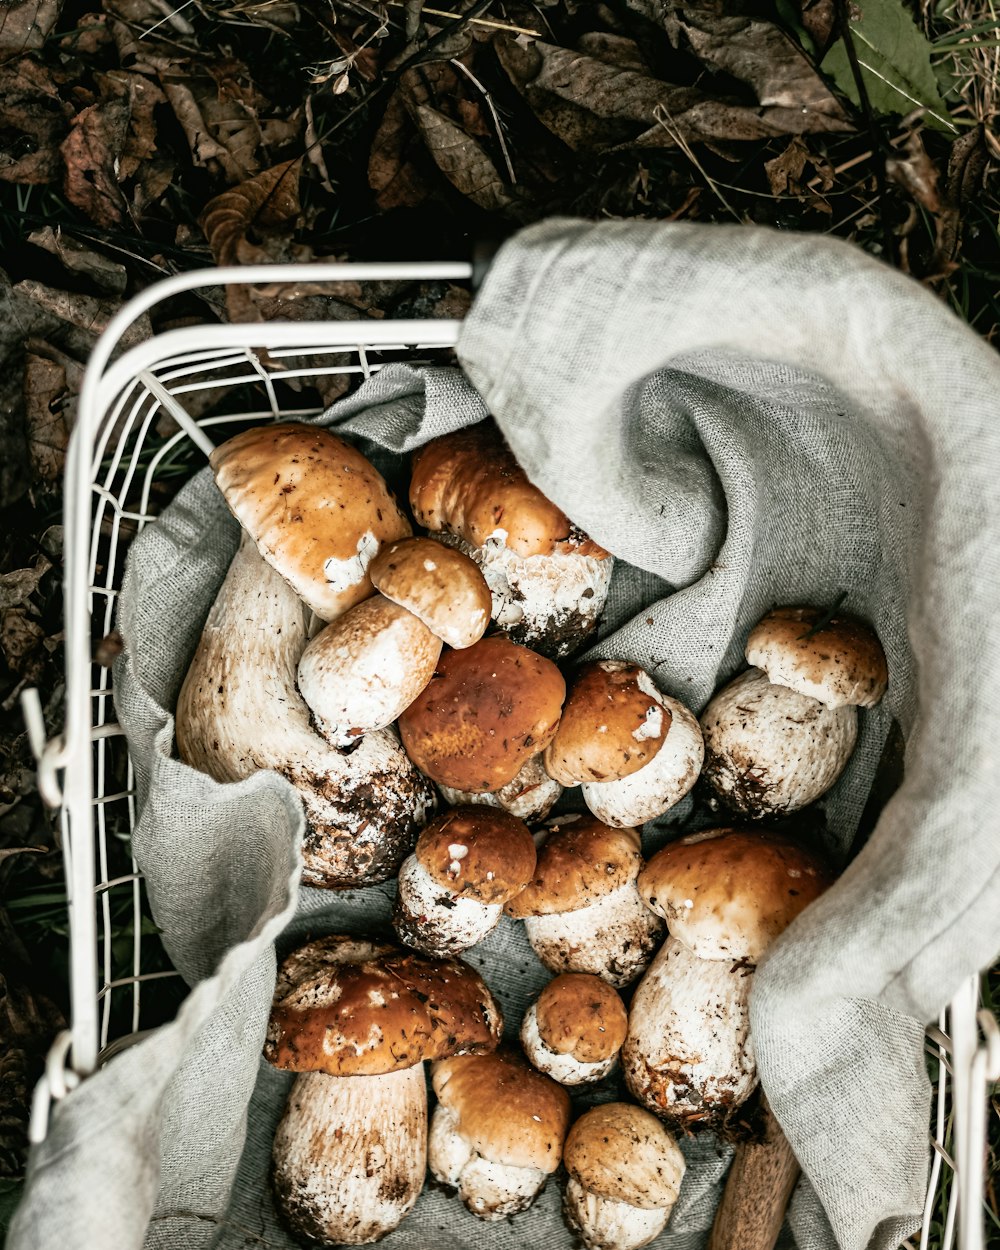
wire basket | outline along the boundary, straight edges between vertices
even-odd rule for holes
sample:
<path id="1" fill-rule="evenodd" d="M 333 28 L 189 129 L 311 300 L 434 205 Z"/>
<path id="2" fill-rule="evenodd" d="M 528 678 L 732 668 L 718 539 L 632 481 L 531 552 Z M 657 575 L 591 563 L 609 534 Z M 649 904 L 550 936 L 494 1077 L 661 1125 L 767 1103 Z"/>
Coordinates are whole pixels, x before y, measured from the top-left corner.
<path id="1" fill-rule="evenodd" d="M 318 415 L 321 406 L 303 407 L 295 383 L 336 375 L 366 378 L 392 360 L 440 362 L 455 344 L 460 323 L 450 319 L 189 325 L 153 336 L 113 358 L 134 322 L 154 306 L 183 292 L 228 285 L 403 281 L 468 281 L 473 267 L 462 263 L 263 266 L 209 270 L 177 275 L 148 289 L 118 312 L 101 338 L 88 366 L 67 461 L 65 499 L 66 719 L 64 734 L 47 743 L 39 695 L 27 690 L 22 701 L 44 800 L 59 810 L 69 901 L 71 972 L 71 1028 L 56 1038 L 34 1096 L 30 1133 L 33 1143 L 45 1139 L 51 1100 L 65 1097 L 103 1062 L 162 1022 L 150 1016 L 143 989 L 150 981 L 174 979 L 179 997 L 184 986 L 161 950 L 145 906 L 143 881 L 128 848 L 136 814 L 133 770 L 122 730 L 114 718 L 110 666 L 92 661 L 95 643 L 111 635 L 128 542 L 157 515 L 157 496 L 191 442 L 206 456 L 233 426 Z M 927 1037 L 927 1049 L 937 1059 L 938 1077 L 929 1142 L 931 1163 L 920 1250 L 926 1246 L 932 1221 L 943 1223 L 942 1250 L 982 1250 L 987 1082 L 1000 1078 L 1000 1029 L 991 1013 L 980 1010 L 976 979 L 965 984 Z M 184 396 L 208 390 L 234 396 L 233 411 L 194 421 L 182 402 Z M 155 436 L 162 415 L 172 418 L 178 429 L 166 438 Z"/>

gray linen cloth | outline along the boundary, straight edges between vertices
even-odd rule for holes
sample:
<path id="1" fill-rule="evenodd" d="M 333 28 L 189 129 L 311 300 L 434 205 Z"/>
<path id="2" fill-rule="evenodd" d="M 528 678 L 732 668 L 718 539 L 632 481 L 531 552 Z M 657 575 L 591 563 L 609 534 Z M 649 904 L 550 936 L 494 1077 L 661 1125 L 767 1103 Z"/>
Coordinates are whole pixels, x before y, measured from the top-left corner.
<path id="1" fill-rule="evenodd" d="M 532 480 L 620 560 L 596 653 L 635 660 L 696 711 L 740 666 L 747 629 L 774 602 L 828 603 L 846 589 L 848 608 L 874 622 L 889 656 L 891 687 L 881 707 L 862 714 L 858 751 L 823 806 L 829 842 L 847 858 L 893 720 L 906 736 L 906 778 L 845 875 L 777 943 L 757 973 L 751 1014 L 763 1086 L 804 1168 L 783 1238 L 805 1250 L 889 1250 L 917 1227 L 927 1173 L 929 1096 L 921 1032 L 958 986 L 1000 950 L 1000 657 L 990 643 L 1000 581 L 1000 366 L 990 349 L 917 284 L 837 241 L 744 228 L 554 220 L 525 230 L 500 251 L 462 331 L 458 354 L 465 372 L 390 366 L 320 420 L 397 454 L 492 411 Z M 116 705 L 136 764 L 139 815 L 134 845 L 169 952 L 193 988 L 176 1021 L 114 1059 L 55 1108 L 48 1140 L 33 1151 L 26 1195 L 11 1232 L 10 1247 L 291 1247 L 267 1195 L 267 1152 L 289 1079 L 259 1061 L 276 954 L 312 932 L 385 929 L 392 886 L 333 895 L 297 886 L 302 815 L 291 786 L 269 773 L 223 787 L 172 759 L 172 708 L 201 627 L 237 542 L 236 530 L 206 471 L 133 543 L 117 619 L 126 644 L 115 670 Z M 505 1224 L 481 1226 L 452 1198 L 429 1189 L 386 1246 L 569 1248 L 553 1182 L 534 1209 Z M 671 1223 L 655 1244 L 665 1250 L 702 1247 L 729 1156 L 708 1137 L 685 1142 L 690 1167 Z M 508 921 L 468 956 L 499 995 L 513 1036 L 530 995 L 547 979 L 514 923 Z M 689 805 L 645 830 L 647 848 L 660 844 Z"/>

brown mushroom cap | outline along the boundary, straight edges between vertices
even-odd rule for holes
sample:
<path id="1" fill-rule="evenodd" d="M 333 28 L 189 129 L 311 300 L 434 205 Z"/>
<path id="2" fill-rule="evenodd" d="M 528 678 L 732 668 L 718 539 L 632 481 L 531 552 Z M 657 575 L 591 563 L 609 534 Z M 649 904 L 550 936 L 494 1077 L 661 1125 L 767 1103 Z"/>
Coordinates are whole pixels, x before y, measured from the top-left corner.
<path id="1" fill-rule="evenodd" d="M 536 1016 L 539 1036 L 549 1049 L 560 1054 L 570 1054 L 580 1063 L 604 1062 L 620 1050 L 627 1032 L 627 1012 L 616 990 L 598 976 L 580 973 L 567 973 L 556 977 L 543 988 L 536 1002 Z"/>
<path id="2" fill-rule="evenodd" d="M 546 747 L 556 730 L 565 693 L 565 683 L 556 665 L 538 654 L 501 636 L 489 637 L 462 651 L 443 651 L 432 681 L 399 718 L 399 729 L 406 752 L 420 770 L 440 784 L 470 792 L 493 792 L 512 781 L 528 758 Z"/>
<path id="3" fill-rule="evenodd" d="M 280 967 L 263 1054 L 276 1068 L 298 1072 L 321 1071 L 336 1076 L 378 1075 L 405 1069 L 423 1060 L 491 1051 L 497 1046 L 503 1025 L 500 1011 L 483 981 L 467 964 L 455 959 L 432 959 L 385 944 L 364 942 L 333 934 L 309 943 L 292 954 Z"/>
<path id="4" fill-rule="evenodd" d="M 653 1114 L 631 1104 L 607 1102 L 584 1113 L 573 1125 L 565 1142 L 564 1162 L 568 1172 L 585 1190 L 600 1197 L 627 1203 L 642 1210 L 671 1207 L 677 1198 L 685 1169 L 684 1157 L 673 1138 Z"/>
<path id="5" fill-rule="evenodd" d="M 280 573 L 312 611 L 323 620 L 331 620 L 373 593 L 366 566 L 383 542 L 410 535 L 411 528 L 376 469 L 360 452 L 327 430 L 299 424 L 259 425 L 230 439 L 214 450 L 209 461 L 229 508 L 252 538 L 262 556 Z"/>
<path id="6" fill-rule="evenodd" d="M 823 610 L 811 607 L 779 607 L 768 613 L 749 634 L 745 653 L 748 663 L 765 671 L 772 684 L 785 686 L 833 708 L 849 705 L 872 707 L 880 701 L 887 687 L 888 673 L 886 657 L 877 636 L 869 626 L 851 617 L 838 614 L 814 633 L 810 632 L 823 616 Z"/>
<path id="7" fill-rule="evenodd" d="M 456 1115 L 458 1131 L 486 1161 L 503 1165 L 534 1168 L 550 1174 L 558 1168 L 570 1116 L 570 1097 L 558 1083 L 529 1066 L 521 1056 L 508 1050 L 495 1053 L 447 1059 L 433 1064 L 433 1085 L 440 1104 Z"/>
<path id="8" fill-rule="evenodd" d="M 479 568 L 471 558 L 459 551 L 428 538 L 415 537 L 392 542 L 382 547 L 369 566 L 368 573 L 373 585 L 387 598 L 417 616 L 429 630 L 449 646 L 456 649 L 467 648 L 481 638 L 490 622 L 492 602 L 491 592 Z"/>
<path id="9" fill-rule="evenodd" d="M 647 906 L 666 919 L 670 933 L 699 958 L 710 960 L 745 960 L 757 964 L 769 944 L 832 883 L 835 873 L 822 856 L 814 850 L 806 849 L 784 834 L 759 829 L 719 828 L 685 837 L 667 845 L 653 856 L 639 875 L 638 889 Z"/>
<path id="10" fill-rule="evenodd" d="M 505 545 L 521 556 L 575 552 L 604 558 L 608 553 L 574 527 L 564 513 L 531 484 L 491 419 L 433 440 L 415 453 L 410 490 L 410 505 L 419 524 L 431 531 L 453 533 L 478 548 L 498 529 L 506 531 Z"/>
<path id="11" fill-rule="evenodd" d="M 640 850 L 640 838 L 636 829 L 614 829 L 591 817 L 583 816 L 560 827 L 550 835 L 540 848 L 534 877 L 527 887 L 506 904 L 506 913 L 515 918 L 563 913 L 585 907 L 636 879 L 643 862 Z"/>
<path id="12" fill-rule="evenodd" d="M 586 782 L 604 782 L 618 779 L 636 772 L 654 758 L 662 745 L 671 724 L 671 713 L 665 708 L 651 679 L 639 666 L 620 661 L 603 660 L 583 665 L 570 686 L 556 735 L 545 751 L 545 766 L 550 776 L 565 786 Z"/>
<path id="13" fill-rule="evenodd" d="M 427 825 L 417 841 L 415 852 L 418 862 L 435 882 L 454 892 L 486 904 L 503 903 L 524 888 L 532 876 L 536 862 L 536 849 L 531 833 L 522 821 L 501 809 L 471 804 L 450 809 Z"/>

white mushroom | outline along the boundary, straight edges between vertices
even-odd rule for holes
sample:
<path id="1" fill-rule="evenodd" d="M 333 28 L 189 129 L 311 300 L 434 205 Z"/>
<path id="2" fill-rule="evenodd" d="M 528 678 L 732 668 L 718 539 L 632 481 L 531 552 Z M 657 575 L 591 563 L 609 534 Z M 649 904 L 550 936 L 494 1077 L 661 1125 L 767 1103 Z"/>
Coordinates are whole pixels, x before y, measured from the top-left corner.
<path id="1" fill-rule="evenodd" d="M 684 1157 L 673 1138 L 652 1114 L 625 1103 L 607 1103 L 585 1112 L 572 1126 L 564 1147 L 564 1161 L 569 1177 L 562 1206 L 567 1223 L 588 1250 L 636 1250 L 652 1241 L 665 1227 L 678 1196 L 685 1169 Z"/>
<path id="2" fill-rule="evenodd" d="M 307 825 L 304 847 L 304 882 L 319 886 L 360 885 L 393 877 L 434 803 L 433 789 L 411 764 L 390 730 L 369 733 L 351 754 L 341 754 L 313 729 L 308 708 L 296 690 L 295 669 L 306 643 L 309 611 L 286 582 L 259 555 L 245 534 L 208 618 L 176 704 L 177 749 L 183 761 L 223 782 L 242 780 L 265 768 L 284 775 L 302 796 Z"/>

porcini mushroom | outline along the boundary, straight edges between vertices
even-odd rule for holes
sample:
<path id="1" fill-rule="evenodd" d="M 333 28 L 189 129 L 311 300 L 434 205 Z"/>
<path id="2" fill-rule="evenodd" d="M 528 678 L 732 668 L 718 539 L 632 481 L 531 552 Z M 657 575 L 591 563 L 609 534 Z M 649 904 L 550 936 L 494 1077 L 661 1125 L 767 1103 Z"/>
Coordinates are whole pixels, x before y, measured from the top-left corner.
<path id="1" fill-rule="evenodd" d="M 433 1113 L 428 1146 L 428 1163 L 436 1180 L 456 1187 L 465 1206 L 482 1220 L 497 1220 L 527 1209 L 559 1165 L 570 1114 L 570 1098 L 559 1084 L 529 1067 L 523 1058 L 511 1052 L 499 1051 L 494 1054 L 445 1059 L 433 1065 L 433 1086 L 439 1102 Z"/>
<path id="2" fill-rule="evenodd" d="M 488 637 L 465 649 L 443 651 L 431 683 L 399 717 L 399 732 L 408 755 L 422 772 L 436 782 L 463 791 L 494 792 L 512 781 L 528 758 L 544 749 L 555 733 L 565 693 L 565 681 L 553 662 L 501 635 Z"/>
<path id="3" fill-rule="evenodd" d="M 666 1225 L 680 1191 L 686 1165 L 682 1154 L 673 1138 L 652 1114 L 627 1103 L 607 1103 L 588 1110 L 572 1125 L 564 1146 L 564 1163 L 569 1176 L 562 1205 L 567 1224 L 589 1250 L 637 1250 L 654 1239 Z"/>
<path id="4" fill-rule="evenodd" d="M 523 822 L 501 810 L 471 805 L 451 809 L 435 819 L 422 831 L 413 854 L 401 865 L 393 924 L 405 944 L 432 955 L 456 954 L 482 940 L 500 921 L 504 903 L 523 889 L 532 876 L 536 861 L 535 843 Z"/>
<path id="5" fill-rule="evenodd" d="M 619 995 L 607 982 L 591 974 L 569 973 L 556 977 L 546 985 L 524 1016 L 520 1031 L 520 1038 L 524 1052 L 534 1067 L 567 1087 L 585 1085 L 603 1079 L 613 1067 L 627 1030 L 627 1013 Z"/>
<path id="6" fill-rule="evenodd" d="M 756 1086 L 756 1072 L 749 1026 L 748 1003 L 754 968 L 769 944 L 830 884 L 834 876 L 824 857 L 783 834 L 763 829 L 719 828 L 681 838 L 656 853 L 639 875 L 639 891 L 646 904 L 667 920 L 671 935 L 649 968 L 633 997 L 621 1060 L 628 1088 L 641 1103 L 674 1125 L 721 1125 Z"/>
<path id="7" fill-rule="evenodd" d="M 594 630 L 608 593 L 614 559 L 580 530 L 528 480 L 493 421 L 485 421 L 433 440 L 415 454 L 410 491 L 411 508 L 418 523 L 472 557 L 481 568 L 492 595 L 494 621 L 514 640 L 556 657 L 574 653 Z"/>
<path id="8" fill-rule="evenodd" d="M 262 554 L 320 619 L 329 622 L 373 592 L 366 568 L 382 543 L 410 535 L 412 529 L 377 470 L 361 453 L 328 430 L 300 423 L 262 424 L 233 437 L 216 448 L 209 459 L 219 487 L 229 507 Z"/>
<path id="9" fill-rule="evenodd" d="M 306 643 L 309 612 L 287 582 L 262 559 L 245 533 L 209 615 L 178 698 L 175 721 L 178 752 L 183 761 L 222 782 L 239 781 L 262 769 L 272 769 L 287 778 L 301 796 L 306 819 L 303 880 L 310 885 L 330 887 L 371 884 L 394 876 L 435 802 L 434 790 L 409 760 L 389 730 L 366 734 L 352 754 L 341 754 L 311 727 L 309 710 L 296 689 L 295 669 Z"/>
<path id="10" fill-rule="evenodd" d="M 478 567 L 468 556 L 431 539 L 414 537 L 385 544 L 372 561 L 368 571 L 373 585 L 388 599 L 413 613 L 435 635 L 453 649 L 463 649 L 475 643 L 483 636 L 490 620 L 491 598 L 489 589 Z"/>
<path id="11" fill-rule="evenodd" d="M 423 1185 L 427 1154 L 427 1100 L 422 1061 L 457 1054 L 480 1054 L 495 1049 L 503 1026 L 499 1011 L 482 979 L 461 961 L 437 961 L 381 944 L 336 935 L 311 942 L 286 959 L 279 971 L 264 1054 L 276 1068 L 298 1073 L 277 1130 L 272 1153 L 272 1183 L 280 1211 L 295 1235 L 323 1245 L 364 1244 L 376 1241 L 396 1227 L 415 1202 Z"/>
<path id="12" fill-rule="evenodd" d="M 500 808 L 528 823 L 543 821 L 563 793 L 563 787 L 549 776 L 544 766 L 543 757 L 539 754 L 529 758 L 512 780 L 495 791 L 480 793 L 460 790 L 441 784 L 437 787 L 447 803 L 454 806 L 471 803 Z"/>
<path id="13" fill-rule="evenodd" d="M 825 619 L 818 608 L 789 607 L 772 610 L 750 633 L 745 656 L 754 667 L 733 680 L 713 697 L 700 719 L 706 745 L 705 780 L 721 803 L 734 812 L 754 818 L 801 809 L 824 794 L 840 776 L 853 751 L 857 736 L 857 707 L 876 705 L 884 692 L 888 678 L 886 660 L 877 638 L 867 626 L 844 615 Z"/>
<path id="14" fill-rule="evenodd" d="M 665 927 L 642 903 L 635 884 L 643 863 L 638 832 L 632 829 L 614 829 L 591 817 L 578 817 L 560 824 L 542 843 L 534 876 L 529 885 L 506 904 L 507 915 L 524 920 L 527 939 L 543 964 L 553 972 L 583 972 L 595 974 L 615 986 L 627 985 L 647 967 Z"/>

